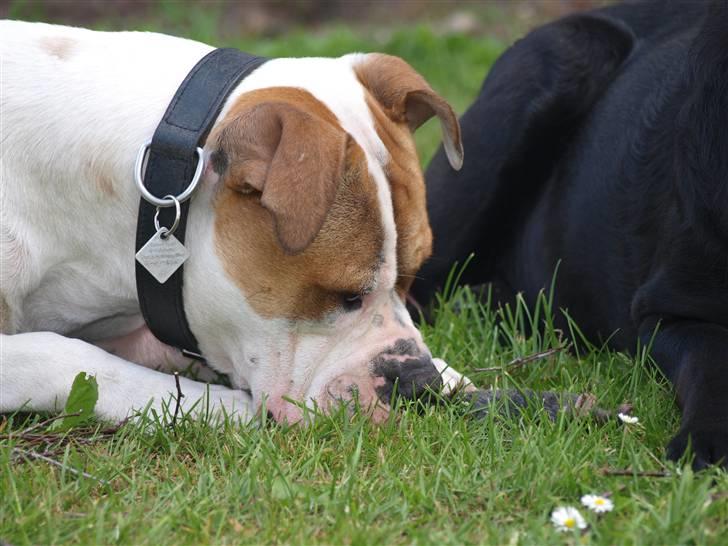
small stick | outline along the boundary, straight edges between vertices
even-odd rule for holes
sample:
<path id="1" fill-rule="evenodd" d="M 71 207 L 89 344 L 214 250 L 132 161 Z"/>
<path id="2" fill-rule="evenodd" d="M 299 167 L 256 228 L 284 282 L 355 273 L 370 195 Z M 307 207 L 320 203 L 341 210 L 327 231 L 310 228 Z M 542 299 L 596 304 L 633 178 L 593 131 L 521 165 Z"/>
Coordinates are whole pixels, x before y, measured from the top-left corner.
<path id="1" fill-rule="evenodd" d="M 65 435 L 67 431 L 59 432 L 51 431 L 30 434 L 35 430 L 49 424 L 54 421 L 67 417 L 80 416 L 81 412 L 58 415 L 45 420 L 23 430 L 18 432 L 11 432 L 7 434 L 0 434 L 0 440 L 5 440 L 13 438 L 22 439 L 29 441 L 34 441 L 52 438 L 61 435 Z M 120 430 L 129 420 L 128 417 L 117 424 L 98 431 L 94 437 L 84 439 L 76 438 L 75 440 L 87 443 L 95 441 L 99 437 L 111 436 Z M 87 428 L 80 430 L 85 431 L 90 430 Z"/>
<path id="2" fill-rule="evenodd" d="M 178 415 L 180 408 L 181 404 L 181 400 L 184 396 L 181 389 L 179 374 L 178 372 L 174 372 L 175 381 L 176 385 L 177 392 L 175 408 L 172 420 L 170 427 L 174 430 L 176 426 Z"/>
<path id="3" fill-rule="evenodd" d="M 22 437 L 26 435 L 32 431 L 47 425 L 54 421 L 67 417 L 72 417 L 81 415 L 81 411 L 74 413 L 57 415 L 35 424 L 17 433 L 12 432 L 8 434 L 0 435 L 0 439 L 8 439 L 11 437 Z"/>
<path id="4" fill-rule="evenodd" d="M 15 447 L 14 446 L 13 451 L 22 455 L 22 456 L 34 458 L 59 467 L 76 475 L 85 477 L 96 481 L 104 485 L 110 485 L 107 481 L 96 477 L 90 474 L 65 465 L 53 459 L 42 454 Z"/>
<path id="5" fill-rule="evenodd" d="M 474 368 L 473 371 L 480 372 L 499 372 L 505 369 L 511 369 L 519 367 L 531 362 L 547 358 L 565 349 L 565 346 L 560 346 L 548 350 L 523 357 L 516 358 L 503 366 L 480 368 Z"/>
<path id="6" fill-rule="evenodd" d="M 636 471 L 629 469 L 620 469 L 604 468 L 601 473 L 605 476 L 625 476 L 648 477 L 654 477 L 659 478 L 670 477 L 673 475 L 666 471 Z"/>

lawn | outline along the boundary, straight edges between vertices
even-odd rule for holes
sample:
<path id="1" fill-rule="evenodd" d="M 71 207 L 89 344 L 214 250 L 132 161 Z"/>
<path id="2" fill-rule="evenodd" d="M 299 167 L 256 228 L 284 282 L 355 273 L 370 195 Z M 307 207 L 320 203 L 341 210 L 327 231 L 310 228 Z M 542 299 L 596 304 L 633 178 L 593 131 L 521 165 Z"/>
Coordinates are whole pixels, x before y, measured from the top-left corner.
<path id="1" fill-rule="evenodd" d="M 520 366 L 507 366 L 511 360 L 562 346 L 566 336 L 552 328 L 547 297 L 537 309 L 513 308 L 497 311 L 477 302 L 468 289 L 452 288 L 439 300 L 434 323 L 423 330 L 432 352 L 468 374 L 479 386 L 593 394 L 603 409 L 630 402 L 640 423 L 629 426 L 562 414 L 553 423 L 536 404 L 519 416 L 475 418 L 466 401 L 423 407 L 404 405 L 383 425 L 374 426 L 361 416 L 350 417 L 344 412 L 320 418 L 309 427 L 289 427 L 268 423 L 212 428 L 181 419 L 173 429 L 150 420 L 126 427 L 93 443 L 91 433 L 70 433 L 57 459 L 62 468 L 42 460 L 24 461 L 13 456 L 13 448 L 38 449 L 16 435 L 43 417 L 13 417 L 0 421 L 0 540 L 13 544 L 263 544 L 717 544 L 728 543 L 728 474 L 715 470 L 697 474 L 663 459 L 663 447 L 680 422 L 672 392 L 641 350 L 631 357 L 601 348 L 562 350 Z M 414 25 L 375 32 L 331 26 L 313 32 L 295 31 L 275 39 L 215 40 L 215 22 L 195 24 L 178 21 L 178 32 L 219 45 L 235 46 L 265 55 L 336 55 L 352 51 L 383 51 L 405 57 L 460 113 L 474 97 L 489 66 L 507 44 L 500 39 L 436 33 L 431 27 Z M 548 519 L 553 508 L 563 505 L 578 506 L 580 496 L 589 493 L 610 494 L 616 509 L 600 517 L 581 509 L 590 526 L 583 534 L 556 532 Z M 432 155 L 439 139 L 438 128 L 431 122 L 417 136 L 423 163 Z M 159 22 L 146 23 L 141 26 L 160 28 Z"/>

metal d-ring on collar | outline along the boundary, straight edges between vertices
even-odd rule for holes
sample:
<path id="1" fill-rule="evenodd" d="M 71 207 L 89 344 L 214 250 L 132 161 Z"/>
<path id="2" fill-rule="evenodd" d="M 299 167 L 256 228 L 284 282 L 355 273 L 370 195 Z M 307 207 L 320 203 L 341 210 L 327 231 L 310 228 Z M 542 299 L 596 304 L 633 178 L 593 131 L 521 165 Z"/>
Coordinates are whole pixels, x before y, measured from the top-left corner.
<path id="1" fill-rule="evenodd" d="M 174 233 L 179 225 L 181 217 L 181 206 L 180 201 L 175 196 L 168 195 L 163 199 L 171 199 L 175 207 L 175 218 L 172 225 L 168 228 L 160 225 L 159 220 L 159 214 L 162 207 L 157 206 L 154 218 L 155 229 L 159 232 L 161 231 L 160 237 L 165 239 Z"/>
<path id="2" fill-rule="evenodd" d="M 196 147 L 197 165 L 193 177 L 186 189 L 177 196 L 168 195 L 163 198 L 159 198 L 152 194 L 146 187 L 144 183 L 144 163 L 152 143 L 151 138 L 141 146 L 137 155 L 134 170 L 135 183 L 137 187 L 145 200 L 159 209 L 173 206 L 177 206 L 177 219 L 175 225 L 175 229 L 179 221 L 179 209 L 180 203 L 184 202 L 191 197 L 198 184 L 204 169 L 204 153 L 201 147 Z M 155 217 L 155 226 L 156 224 L 158 215 L 158 211 Z"/>

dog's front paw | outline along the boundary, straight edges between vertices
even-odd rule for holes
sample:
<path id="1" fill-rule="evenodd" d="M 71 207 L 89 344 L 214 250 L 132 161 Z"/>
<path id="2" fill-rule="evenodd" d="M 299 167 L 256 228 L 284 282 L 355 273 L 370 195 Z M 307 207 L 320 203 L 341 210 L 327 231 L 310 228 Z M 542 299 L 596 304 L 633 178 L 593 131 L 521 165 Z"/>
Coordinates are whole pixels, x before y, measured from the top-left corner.
<path id="1" fill-rule="evenodd" d="M 672 460 L 677 460 L 683 456 L 689 445 L 694 456 L 692 466 L 694 470 L 701 470 L 713 465 L 719 464 L 728 470 L 728 419 L 718 420 L 694 419 L 683 423 L 679 432 L 669 443 L 667 447 L 667 457 Z"/>

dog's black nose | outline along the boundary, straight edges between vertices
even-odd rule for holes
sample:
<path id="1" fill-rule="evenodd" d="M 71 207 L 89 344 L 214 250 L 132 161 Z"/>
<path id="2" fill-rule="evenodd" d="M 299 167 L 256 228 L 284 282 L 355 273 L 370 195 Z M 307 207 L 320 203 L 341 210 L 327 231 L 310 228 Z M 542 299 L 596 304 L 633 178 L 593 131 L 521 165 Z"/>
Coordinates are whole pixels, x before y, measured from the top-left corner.
<path id="1" fill-rule="evenodd" d="M 395 355 L 386 353 L 377 357 L 373 363 L 373 371 L 376 376 L 380 376 L 384 379 L 384 383 L 376 388 L 379 397 L 384 403 L 389 403 L 395 390 L 397 395 L 409 400 L 421 399 L 428 394 L 437 393 L 442 387 L 442 378 L 433 363 L 430 355 Z"/>

